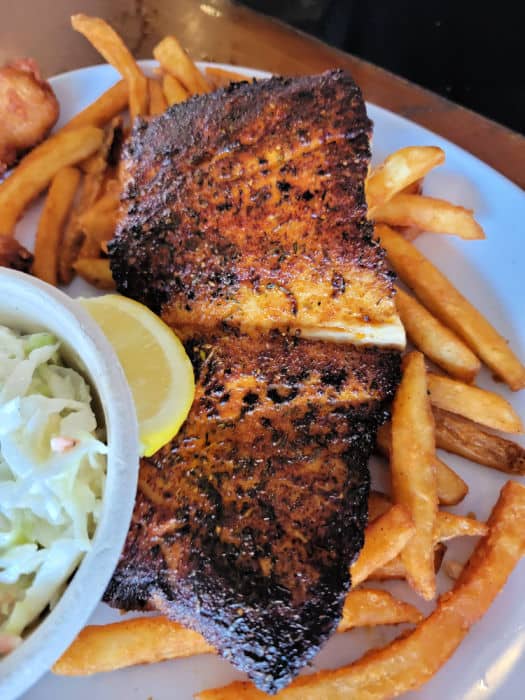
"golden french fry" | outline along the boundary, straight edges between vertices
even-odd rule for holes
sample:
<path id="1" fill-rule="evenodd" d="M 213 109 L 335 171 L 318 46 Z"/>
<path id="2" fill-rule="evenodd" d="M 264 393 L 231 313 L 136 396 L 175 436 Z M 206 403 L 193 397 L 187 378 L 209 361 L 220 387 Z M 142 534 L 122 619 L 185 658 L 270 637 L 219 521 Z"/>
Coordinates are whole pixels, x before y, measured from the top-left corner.
<path id="1" fill-rule="evenodd" d="M 129 99 L 129 93 L 127 83 L 122 79 L 105 92 L 91 104 L 79 113 L 63 126 L 61 131 L 71 130 L 83 126 L 91 126 L 102 127 L 116 117 L 127 107 Z"/>
<path id="2" fill-rule="evenodd" d="M 132 665 L 157 662 L 165 660 L 215 652 L 214 648 L 199 634 L 163 617 L 139 617 L 107 625 L 88 626 L 83 629 L 69 648 L 55 664 L 52 670 L 55 674 L 71 676 L 85 675 L 114 670 Z"/>
<path id="3" fill-rule="evenodd" d="M 209 66 L 204 69 L 206 75 L 216 88 L 225 87 L 234 82 L 241 82 L 245 81 L 252 82 L 253 78 L 247 76 L 241 73 L 213 66 Z"/>
<path id="4" fill-rule="evenodd" d="M 458 334 L 491 370 L 505 381 L 511 389 L 518 390 L 525 387 L 525 368 L 510 349 L 505 340 L 492 326 L 473 305 L 469 303 L 440 271 L 420 252 L 400 235 L 384 224 L 376 224 L 376 234 L 386 251 L 390 261 L 400 278 L 411 288 L 426 307 L 440 320 Z"/>
<path id="5" fill-rule="evenodd" d="M 103 243 L 112 238 L 116 227 L 120 197 L 120 188 L 109 182 L 106 193 L 95 202 L 96 197 L 87 198 L 93 193 L 89 192 L 83 192 L 82 202 L 76 211 L 76 215 L 74 223 L 76 230 L 82 234 L 82 245 L 79 253 L 79 257 L 87 258 L 98 257 Z M 89 186 L 90 182 L 86 176 L 84 185 Z"/>
<path id="6" fill-rule="evenodd" d="M 349 592 L 346 598 L 340 622 L 337 629 L 338 632 L 344 632 L 357 627 L 384 625 L 390 625 L 402 623 L 418 623 L 422 618 L 420 611 L 415 607 L 395 598 L 389 593 L 385 591 L 372 589 L 357 589 Z"/>
<path id="7" fill-rule="evenodd" d="M 48 185 L 53 178 L 61 169 L 75 164 L 89 156 L 99 148 L 103 139 L 103 131 L 95 127 L 87 126 L 76 129 L 59 133 L 49 138 L 34 149 L 29 157 L 23 159 L 14 172 L 0 184 L 0 235 L 11 235 L 18 220 L 26 208 Z"/>
<path id="8" fill-rule="evenodd" d="M 58 253 L 58 279 L 61 284 L 66 285 L 72 282 L 74 275 L 73 263 L 77 260 L 84 240 L 84 233 L 78 225 L 78 219 L 74 210 L 70 217 L 62 238 Z"/>
<path id="9" fill-rule="evenodd" d="M 177 78 L 167 72 L 162 79 L 162 88 L 166 101 L 169 106 L 188 100 L 189 94 Z"/>
<path id="10" fill-rule="evenodd" d="M 33 266 L 33 274 L 43 280 L 55 286 L 58 282 L 58 251 L 66 221 L 71 208 L 80 179 L 80 173 L 78 169 L 68 166 L 57 173 L 51 183 L 40 219 L 37 231 L 35 246 L 35 254 Z"/>
<path id="11" fill-rule="evenodd" d="M 354 587 L 368 578 L 371 573 L 391 560 L 400 553 L 414 535 L 415 527 L 406 509 L 398 505 L 394 505 L 385 513 L 366 528 L 364 545 L 357 559 L 350 568 L 351 582 Z"/>
<path id="12" fill-rule="evenodd" d="M 211 91 L 210 87 L 205 79 L 178 41 L 174 36 L 167 36 L 153 48 L 153 54 L 155 58 L 160 64 L 163 70 L 177 78 L 190 94 L 203 94 Z"/>
<path id="13" fill-rule="evenodd" d="M 108 259 L 100 258 L 79 258 L 74 262 L 73 267 L 76 272 L 87 281 L 99 289 L 108 290 L 115 290 L 115 283 L 112 276 Z"/>
<path id="14" fill-rule="evenodd" d="M 61 284 L 68 284 L 73 280 L 74 272 L 73 265 L 79 256 L 85 240 L 85 233 L 81 223 L 81 217 L 89 212 L 93 216 L 107 217 L 114 221 L 114 212 L 118 208 L 119 198 L 119 186 L 108 183 L 106 193 L 96 201 L 100 193 L 103 183 L 96 173 L 87 173 L 82 182 L 79 198 L 75 205 L 66 228 L 59 251 L 58 274 Z M 98 251 L 94 257 L 98 256 Z"/>
<path id="15" fill-rule="evenodd" d="M 437 516 L 434 534 L 434 543 L 444 542 L 450 539 L 463 536 L 483 536 L 487 534 L 488 527 L 487 524 L 470 517 L 457 515 L 444 511 L 440 511 Z"/>
<path id="16" fill-rule="evenodd" d="M 129 103 L 131 119 L 133 120 L 138 116 L 148 116 L 148 89 L 147 80 L 119 35 L 103 19 L 82 14 L 76 14 L 71 17 L 71 22 L 74 29 L 85 36 L 88 40 L 107 61 L 117 69 L 127 83 L 129 95 Z"/>
<path id="17" fill-rule="evenodd" d="M 210 653 L 215 653 L 215 649 L 199 634 L 163 617 L 139 617 L 133 619 L 105 625 L 89 626 L 83 629 L 69 648 L 55 664 L 52 670 L 56 675 L 81 676 L 110 671 L 129 666 Z M 422 618 L 421 613 L 413 606 L 397 599 L 386 591 L 370 589 L 361 589 L 348 592 L 337 631 L 341 633 L 357 627 L 408 623 L 417 624 Z"/>
<path id="18" fill-rule="evenodd" d="M 434 531 L 433 539 L 434 545 L 456 537 L 465 536 L 482 536 L 486 534 L 487 528 L 486 524 L 475 519 L 475 518 L 453 514 L 446 511 L 438 511 Z M 390 498 L 386 495 L 377 491 L 371 491 L 369 495 L 368 504 L 368 518 L 370 523 L 388 511 L 392 506 Z"/>
<path id="19" fill-rule="evenodd" d="M 301 677 L 275 696 L 279 700 L 346 700 L 350 698 L 365 698 L 369 700 L 386 700 L 418 688 L 431 678 L 454 652 L 471 627 L 483 616 L 505 583 L 517 563 L 525 552 L 525 487 L 509 481 L 503 489 L 488 523 L 489 533 L 479 544 L 461 574 L 452 591 L 441 596 L 435 611 L 410 633 L 399 637 L 383 648 L 372 650 L 350 665 Z M 208 690 L 197 695 L 197 700 L 264 700 L 267 696 L 248 682 L 236 682 L 224 688 Z"/>
<path id="20" fill-rule="evenodd" d="M 416 350 L 405 357 L 403 375 L 393 403 L 392 424 L 391 468 L 393 500 L 407 509 L 415 525 L 416 533 L 401 553 L 401 558 L 407 570 L 407 581 L 423 597 L 428 600 L 435 598 L 435 575 L 433 561 L 433 535 L 436 521 L 438 504 L 436 472 L 434 459 L 435 455 L 434 423 L 427 392 L 426 372 L 423 355 Z"/>
<path id="21" fill-rule="evenodd" d="M 96 257 L 100 255 L 102 244 L 113 238 L 116 226 L 118 210 L 117 209 L 105 211 L 99 208 L 95 206 L 85 212 L 78 217 L 78 225 L 85 236 L 80 253 L 80 258 L 85 258 Z"/>
<path id="22" fill-rule="evenodd" d="M 103 181 L 109 166 L 115 164 L 110 162 L 114 156 L 113 152 L 115 145 L 121 145 L 123 123 L 121 117 L 114 117 L 105 130 L 103 142 L 100 149 L 79 164 L 81 169 L 85 173 L 101 174 Z"/>
<path id="23" fill-rule="evenodd" d="M 407 574 L 406 569 L 399 554 L 395 558 L 371 572 L 367 579 L 367 582 L 376 581 L 406 580 Z"/>
<path id="24" fill-rule="evenodd" d="M 82 257 L 98 257 L 100 250 L 100 243 L 103 239 L 101 235 L 96 236 L 97 242 L 92 240 L 92 226 L 84 224 L 83 218 L 88 214 L 103 191 L 107 175 L 110 170 L 109 161 L 116 130 L 121 128 L 121 122 L 116 118 L 106 132 L 104 141 L 99 150 L 81 164 L 85 174 L 82 184 L 80 197 L 66 232 L 64 250 L 61 256 L 62 262 L 62 269 L 68 259 L 70 267 L 75 258 L 71 254 L 75 251 Z M 115 214 L 108 212 L 108 217 L 104 224 L 106 232 L 111 225 L 115 226 Z M 68 276 L 63 268 L 63 275 L 65 280 Z M 79 252 L 77 243 L 82 245 Z M 104 195 L 100 199 L 105 200 Z M 104 216 L 99 216 L 100 220 Z"/>
<path id="25" fill-rule="evenodd" d="M 485 239 L 485 234 L 480 225 L 474 220 L 472 211 L 443 200 L 414 194 L 399 193 L 388 201 L 374 209 L 374 220 L 393 226 L 416 227 L 426 232 L 455 235 L 461 238 L 470 240 Z"/>
<path id="26" fill-rule="evenodd" d="M 407 147 L 399 150 L 388 156 L 384 162 L 370 174 L 366 181 L 365 186 L 369 215 L 373 218 L 375 208 L 383 204 L 389 200 L 396 194 L 422 178 L 432 169 L 445 161 L 445 155 L 443 150 L 437 147 Z"/>
<path id="27" fill-rule="evenodd" d="M 453 470 L 445 463 L 435 455 L 434 461 L 436 472 L 438 495 L 439 503 L 443 505 L 456 505 L 464 499 L 468 492 L 468 486 L 464 480 Z M 385 457 L 390 458 L 391 442 L 391 423 L 386 423 L 377 431 L 377 448 Z"/>
<path id="28" fill-rule="evenodd" d="M 155 78 L 148 79 L 149 101 L 149 112 L 150 116 L 157 116 L 162 114 L 166 111 L 168 104 L 163 91 L 161 83 Z"/>
<path id="29" fill-rule="evenodd" d="M 511 474 L 525 475 L 525 448 L 514 442 L 485 431 L 477 424 L 465 418 L 434 407 L 433 411 L 435 420 L 436 445 L 440 448 L 485 466 Z"/>
<path id="30" fill-rule="evenodd" d="M 434 363 L 453 376 L 466 382 L 472 382 L 481 368 L 479 360 L 464 342 L 449 329 L 445 326 L 414 298 L 397 287 L 396 296 L 396 305 L 397 309 L 410 341 Z"/>
<path id="31" fill-rule="evenodd" d="M 401 559 L 400 554 L 393 559 L 371 573 L 366 581 L 376 581 L 405 580 L 407 577 L 407 570 Z M 442 564 L 444 556 L 446 552 L 446 546 L 441 543 L 437 543 L 434 548 L 434 570 L 437 575 Z"/>
<path id="32" fill-rule="evenodd" d="M 462 416 L 473 421 L 494 429 L 510 433 L 523 433 L 523 425 L 519 417 L 509 402 L 496 393 L 473 386 L 468 385 L 450 378 L 429 373 L 427 379 L 431 402 L 434 406 Z"/>

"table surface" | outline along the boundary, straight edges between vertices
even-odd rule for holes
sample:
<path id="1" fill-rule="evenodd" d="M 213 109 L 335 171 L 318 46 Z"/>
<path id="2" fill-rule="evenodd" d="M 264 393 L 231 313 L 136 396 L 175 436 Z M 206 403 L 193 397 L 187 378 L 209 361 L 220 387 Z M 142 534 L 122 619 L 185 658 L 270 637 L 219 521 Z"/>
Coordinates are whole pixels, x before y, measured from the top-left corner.
<path id="1" fill-rule="evenodd" d="M 525 188 L 525 137 L 367 62 L 328 46 L 285 25 L 227 0 L 91 0 L 17 0 L 17 3 L 3 3 L 0 12 L 1 37 L 0 62 L 21 55 L 31 55 L 39 61 L 45 74 L 49 75 L 102 61 L 83 38 L 71 30 L 69 23 L 70 13 L 82 11 L 107 18 L 123 36 L 135 55 L 141 58 L 151 57 L 152 48 L 161 37 L 169 33 L 175 33 L 194 58 L 243 65 L 286 75 L 309 74 L 335 67 L 347 68 L 361 87 L 366 99 L 422 125 L 447 138 L 486 162 L 521 187 Z M 32 22 L 27 19 L 36 16 L 39 21 Z"/>

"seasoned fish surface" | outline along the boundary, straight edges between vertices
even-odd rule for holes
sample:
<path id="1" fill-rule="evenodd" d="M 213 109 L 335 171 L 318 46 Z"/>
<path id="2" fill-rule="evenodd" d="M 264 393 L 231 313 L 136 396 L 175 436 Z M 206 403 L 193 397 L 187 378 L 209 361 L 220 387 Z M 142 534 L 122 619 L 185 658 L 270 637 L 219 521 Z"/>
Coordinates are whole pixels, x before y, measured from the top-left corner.
<path id="1" fill-rule="evenodd" d="M 366 344 L 398 345 L 405 339 L 394 307 L 392 279 L 366 217 L 364 181 L 368 169 L 370 125 L 359 90 L 348 75 L 337 71 L 319 76 L 241 84 L 173 106 L 164 116 L 136 125 L 126 153 L 124 198 L 119 228 L 110 248 L 111 266 L 119 291 L 149 305 L 177 330 L 191 354 L 198 379 L 194 404 L 185 425 L 172 443 L 142 463 L 135 512 L 123 555 L 107 592 L 106 600 L 123 609 L 155 609 L 198 631 L 263 690 L 274 693 L 289 683 L 336 627 L 350 582 L 349 567 L 362 548 L 369 480 L 367 462 L 372 444 L 399 379 L 399 352 Z"/>
<path id="2" fill-rule="evenodd" d="M 127 148 L 122 222 L 111 248 L 111 267 L 119 290 L 157 309 L 168 323 L 188 334 L 232 326 L 245 330 L 278 328 L 311 336 L 400 346 L 405 338 L 394 305 L 392 285 L 382 250 L 372 237 L 372 225 L 366 221 L 364 182 L 369 162 L 369 135 L 371 127 L 359 89 L 347 74 L 337 71 L 318 76 L 293 79 L 276 78 L 254 84 L 243 83 L 172 107 L 166 114 L 148 123 L 139 122 Z"/>
<path id="3" fill-rule="evenodd" d="M 105 597 L 110 603 L 125 609 L 153 608 L 202 633 L 228 659 L 251 676 L 260 688 L 273 693 L 288 683 L 336 627 L 350 582 L 348 568 L 362 547 L 369 482 L 367 462 L 377 429 L 399 378 L 398 353 L 374 348 L 357 348 L 273 335 L 254 338 L 249 336 L 195 339 L 186 343 L 198 375 L 196 397 L 189 417 L 175 441 L 142 463 L 135 512 L 123 555 Z"/>

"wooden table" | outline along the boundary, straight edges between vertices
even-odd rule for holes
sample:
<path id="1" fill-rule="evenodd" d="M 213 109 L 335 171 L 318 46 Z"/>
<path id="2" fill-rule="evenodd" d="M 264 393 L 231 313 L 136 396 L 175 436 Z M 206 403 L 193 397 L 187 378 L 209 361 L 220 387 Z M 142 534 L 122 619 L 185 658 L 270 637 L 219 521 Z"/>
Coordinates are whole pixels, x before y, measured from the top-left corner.
<path id="1" fill-rule="evenodd" d="M 1 38 L 0 61 L 19 55 L 31 55 L 38 59 L 47 75 L 100 61 L 100 57 L 76 34 L 69 28 L 69 14 L 80 11 L 105 17 L 120 31 L 136 55 L 140 57 L 151 57 L 151 49 L 160 38 L 168 33 L 175 33 L 194 58 L 244 65 L 289 75 L 319 72 L 332 67 L 342 67 L 350 71 L 363 90 L 366 99 L 414 121 L 449 139 L 486 162 L 521 187 L 525 188 L 525 137 L 369 63 L 330 47 L 289 27 L 227 0 L 74 0 L 17 0 L 17 3 L 4 3 L 0 13 Z M 38 21 L 32 22 L 30 17 L 38 17 Z"/>

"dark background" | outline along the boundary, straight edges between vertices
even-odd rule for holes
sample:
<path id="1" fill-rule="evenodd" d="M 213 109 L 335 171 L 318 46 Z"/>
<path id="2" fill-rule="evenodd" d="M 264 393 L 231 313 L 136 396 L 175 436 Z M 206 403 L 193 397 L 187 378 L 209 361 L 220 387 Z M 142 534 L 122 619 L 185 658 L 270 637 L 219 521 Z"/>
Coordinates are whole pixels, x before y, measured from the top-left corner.
<path id="1" fill-rule="evenodd" d="M 525 5 L 524 0 L 492 2 L 481 0 L 477 3 L 459 0 L 417 0 L 296 0 L 241 0 L 247 5 L 261 12 L 272 15 L 337 47 L 387 69 L 520 132 L 525 134 Z"/>

